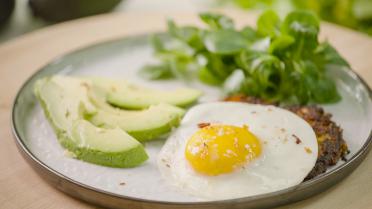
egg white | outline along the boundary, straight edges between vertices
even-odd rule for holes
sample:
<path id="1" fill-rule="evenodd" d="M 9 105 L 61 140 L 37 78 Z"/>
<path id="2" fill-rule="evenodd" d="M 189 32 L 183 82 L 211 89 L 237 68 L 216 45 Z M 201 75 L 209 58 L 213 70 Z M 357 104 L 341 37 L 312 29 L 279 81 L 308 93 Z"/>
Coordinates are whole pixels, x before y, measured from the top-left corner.
<path id="1" fill-rule="evenodd" d="M 183 192 L 204 200 L 218 200 L 252 196 L 276 191 L 300 184 L 315 165 L 318 153 L 318 145 L 314 131 L 308 123 L 293 113 L 284 109 L 272 106 L 266 106 L 234 102 L 215 102 L 206 103 L 195 106 L 189 110 L 183 119 L 179 128 L 170 136 L 160 152 L 157 161 L 159 170 L 166 181 Z M 206 122 L 220 124 L 241 126 L 247 124 L 249 129 L 261 141 L 262 152 L 260 156 L 240 169 L 228 174 L 209 176 L 195 172 L 185 157 L 185 149 L 187 141 L 199 129 L 198 124 Z M 296 142 L 296 138 L 300 139 L 301 143 Z"/>

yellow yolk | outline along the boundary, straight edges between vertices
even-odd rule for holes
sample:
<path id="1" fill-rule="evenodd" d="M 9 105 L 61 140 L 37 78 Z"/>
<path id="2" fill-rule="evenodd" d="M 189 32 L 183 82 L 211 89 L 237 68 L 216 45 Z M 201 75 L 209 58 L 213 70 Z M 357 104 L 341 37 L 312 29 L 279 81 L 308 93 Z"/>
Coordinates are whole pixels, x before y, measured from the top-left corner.
<path id="1" fill-rule="evenodd" d="M 200 129 L 195 133 L 192 136 L 187 143 L 185 153 L 186 158 L 195 171 L 207 175 L 213 176 L 226 173 L 229 173 L 242 166 L 260 155 L 261 151 L 261 147 L 258 139 L 249 131 L 247 126 L 240 127 L 229 125 L 211 125 Z"/>

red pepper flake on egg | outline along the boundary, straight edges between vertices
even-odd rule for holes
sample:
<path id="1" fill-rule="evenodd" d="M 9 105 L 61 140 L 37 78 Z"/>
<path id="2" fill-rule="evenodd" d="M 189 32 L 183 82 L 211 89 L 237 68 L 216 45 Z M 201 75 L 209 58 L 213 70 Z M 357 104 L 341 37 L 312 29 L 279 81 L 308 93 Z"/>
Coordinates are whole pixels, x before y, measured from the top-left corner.
<path id="1" fill-rule="evenodd" d="M 298 144 L 302 143 L 301 139 L 297 136 L 293 134 L 292 135 L 295 139 L 296 140 L 295 143 Z M 311 151 L 311 150 L 310 149 L 310 151 Z"/>
<path id="2" fill-rule="evenodd" d="M 209 124 L 211 123 L 199 123 L 198 126 L 199 128 L 203 128 L 211 125 Z"/>

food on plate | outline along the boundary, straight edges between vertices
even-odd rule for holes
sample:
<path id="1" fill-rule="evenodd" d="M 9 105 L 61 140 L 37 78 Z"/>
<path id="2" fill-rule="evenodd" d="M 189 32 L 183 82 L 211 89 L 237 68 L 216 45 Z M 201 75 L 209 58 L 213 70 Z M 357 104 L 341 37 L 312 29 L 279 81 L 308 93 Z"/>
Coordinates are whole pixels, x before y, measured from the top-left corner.
<path id="1" fill-rule="evenodd" d="M 181 191 L 200 198 L 210 200 L 216 200 L 249 196 L 267 193 L 276 191 L 297 185 L 302 182 L 314 166 L 318 155 L 318 146 L 316 136 L 310 125 L 304 120 L 290 111 L 273 106 L 256 105 L 244 103 L 222 102 L 214 102 L 196 105 L 188 111 L 181 122 L 180 126 L 168 139 L 158 155 L 158 167 L 166 182 L 173 185 Z"/>
<path id="2" fill-rule="evenodd" d="M 141 143 L 169 135 L 163 146 L 148 144 L 148 151 L 161 149 L 157 156 L 157 167 L 166 183 L 183 193 L 205 200 L 219 200 L 265 194 L 295 186 L 324 172 L 347 154 L 348 148 L 342 136 L 342 129 L 331 120 L 331 115 L 324 112 L 322 108 L 310 104 L 337 102 L 340 98 L 336 86 L 329 73 L 332 65 L 348 67 L 347 63 L 330 44 L 318 42 L 319 23 L 315 16 L 306 12 L 292 12 L 283 21 L 271 10 L 259 16 L 256 29 L 249 28 L 235 29 L 233 21 L 223 15 L 204 13 L 199 16 L 210 28 L 179 27 L 172 21 L 168 23 L 170 36 L 154 36 L 153 41 L 155 52 L 161 64 L 147 65 L 140 71 L 141 75 L 151 79 L 180 78 L 207 90 L 216 91 L 221 90 L 219 96 L 231 95 L 225 101 L 196 104 L 202 94 L 199 90 L 188 88 L 161 90 L 134 84 L 129 81 L 98 77 L 80 77 L 56 76 L 40 79 L 35 86 L 35 92 L 61 144 L 75 158 L 101 165 L 126 168 L 140 165 L 148 159 L 147 152 Z M 221 88 L 210 88 L 200 85 L 200 81 Z M 182 109 L 197 104 L 188 110 Z"/>
<path id="3" fill-rule="evenodd" d="M 108 128 L 112 128 L 119 127 L 141 142 L 154 139 L 169 132 L 174 127 L 178 126 L 179 122 L 184 114 L 184 110 L 172 105 L 162 103 L 150 106 L 149 108 L 141 110 L 125 110 L 114 107 L 107 103 L 105 99 L 105 90 L 92 84 L 88 90 L 88 96 L 92 102 L 97 108 L 95 114 L 88 115 L 87 119 L 95 125 L 99 127 Z"/>
<path id="4" fill-rule="evenodd" d="M 134 167 L 139 165 L 148 159 L 148 156 L 141 143 L 140 143 L 134 138 L 119 128 L 109 129 L 98 128 L 85 120 L 78 120 L 75 121 L 70 135 L 65 134 L 59 135 L 61 144 L 71 152 L 74 157 L 89 162 L 101 165 L 113 167 Z"/>
<path id="5" fill-rule="evenodd" d="M 66 78 L 55 76 L 55 77 L 38 80 L 35 86 L 35 94 L 38 98 L 50 123 L 54 129 L 60 143 L 64 147 L 76 158 L 89 162 L 102 165 L 116 167 L 131 167 L 136 166 L 145 161 L 148 157 L 141 143 L 140 143 L 124 131 L 118 128 L 110 129 L 103 129 L 96 127 L 87 121 L 83 119 L 82 112 L 85 111 L 93 115 L 96 109 L 89 101 L 86 95 L 86 88 L 81 85 L 81 81 L 73 78 Z"/>
<path id="6" fill-rule="evenodd" d="M 344 139 L 343 140 L 342 130 L 336 123 L 331 120 L 331 114 L 325 113 L 323 109 L 319 107 L 315 106 L 294 106 L 286 108 L 301 117 L 309 123 L 313 128 L 317 136 L 318 144 L 318 158 L 315 166 L 306 178 L 305 180 L 311 179 L 320 174 L 326 172 L 327 168 L 337 164 L 336 163 L 341 159 L 346 161 L 345 157 L 349 152 L 348 147 Z"/>
<path id="7" fill-rule="evenodd" d="M 189 105 L 195 103 L 200 96 L 201 96 L 201 92 L 198 90 L 187 88 L 181 88 L 169 90 L 165 91 L 142 87 L 131 84 L 122 80 L 117 80 L 102 78 L 92 78 L 94 84 L 98 86 L 107 90 L 106 94 L 106 98 L 109 103 L 118 107 L 126 109 L 144 109 L 156 104 L 165 103 L 177 106 L 184 107 Z"/>
<path id="8" fill-rule="evenodd" d="M 138 141 L 142 141 L 155 139 L 167 133 L 174 127 L 178 126 L 179 122 L 184 114 L 184 110 L 170 104 L 161 103 L 149 105 L 147 109 L 137 110 L 124 110 L 111 106 L 106 100 L 111 87 L 109 83 L 116 84 L 120 82 L 113 79 L 102 79 L 97 84 L 97 79 L 87 78 L 78 78 L 63 76 L 54 76 L 38 80 L 35 85 L 35 94 L 41 103 L 47 117 L 52 125 L 61 144 L 77 158 L 89 162 L 112 167 L 131 167 L 136 166 L 145 161 L 148 157 L 144 148 Z M 139 97 L 145 98 L 146 93 Z M 182 100 L 182 96 L 177 97 Z"/>
<path id="9" fill-rule="evenodd" d="M 291 111 L 299 116 L 309 123 L 313 129 L 316 134 L 318 143 L 318 158 L 316 164 L 312 170 L 305 179 L 306 180 L 312 179 L 322 173 L 326 172 L 327 168 L 336 164 L 340 159 L 344 159 L 348 152 L 348 148 L 342 134 L 342 130 L 336 123 L 331 120 L 332 115 L 324 112 L 323 108 L 316 106 L 312 105 L 310 106 L 292 106 L 282 107 Z M 248 97 L 243 95 L 236 95 L 225 98 L 225 101 L 244 102 L 254 104 L 276 105 L 278 104 L 269 103 L 260 99 L 252 97 Z"/>
<path id="10" fill-rule="evenodd" d="M 204 13 L 200 15 L 200 19 L 207 25 L 207 29 L 190 26 L 179 27 L 172 21 L 168 21 L 168 34 L 171 38 L 166 38 L 159 36 L 154 36 L 152 40 L 155 55 L 160 62 L 144 66 L 140 74 L 149 79 L 162 79 L 175 77 L 181 79 L 188 80 L 197 79 L 206 84 L 220 86 L 226 91 L 262 98 L 268 101 L 290 104 L 329 103 L 337 102 L 341 98 L 333 81 L 329 74 L 330 69 L 334 66 L 341 67 L 349 67 L 349 65 L 328 42 L 322 42 L 318 41 L 319 21 L 312 13 L 301 11 L 290 12 L 282 21 L 274 11 L 266 11 L 258 18 L 256 30 L 248 26 L 241 29 L 235 29 L 232 19 L 218 14 Z M 226 88 L 228 81 L 238 73 L 234 90 Z"/>

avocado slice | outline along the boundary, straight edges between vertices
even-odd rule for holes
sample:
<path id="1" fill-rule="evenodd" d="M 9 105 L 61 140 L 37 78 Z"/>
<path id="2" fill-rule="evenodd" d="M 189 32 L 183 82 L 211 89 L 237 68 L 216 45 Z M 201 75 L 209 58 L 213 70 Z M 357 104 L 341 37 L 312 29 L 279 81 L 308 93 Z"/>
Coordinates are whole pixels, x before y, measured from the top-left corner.
<path id="1" fill-rule="evenodd" d="M 71 139 L 61 140 L 61 144 L 76 155 L 80 159 L 89 162 L 101 165 L 113 167 L 121 167 L 125 168 L 130 167 L 134 167 L 149 159 L 141 143 L 139 142 L 120 128 L 109 129 L 97 128 L 89 122 L 85 120 L 79 120 L 74 122 Z"/>
<path id="2" fill-rule="evenodd" d="M 131 136 L 121 129 L 117 128 L 109 129 L 98 128 L 89 122 L 83 119 L 83 115 L 93 115 L 97 113 L 96 107 L 92 104 L 87 96 L 87 87 L 85 82 L 75 78 L 71 78 L 60 76 L 55 76 L 50 78 L 45 78 L 37 81 L 34 88 L 35 94 L 43 107 L 45 114 L 55 130 L 57 137 L 61 145 L 73 153 L 76 158 L 93 163 L 113 167 L 134 167 L 144 162 L 148 157 L 141 143 L 140 143 Z"/>
<path id="3" fill-rule="evenodd" d="M 96 106 L 97 110 L 95 114 L 89 115 L 85 117 L 95 125 L 100 127 L 109 128 L 119 127 L 141 142 L 151 140 L 167 133 L 174 127 L 178 126 L 181 119 L 185 112 L 183 109 L 167 104 L 159 104 L 151 106 L 147 109 L 141 110 L 125 110 L 113 107 L 105 102 L 105 90 L 97 86 L 93 85 L 88 89 L 88 96 L 93 104 Z"/>
<path id="4" fill-rule="evenodd" d="M 120 80 L 116 80 L 105 78 L 93 78 L 92 81 L 94 84 L 106 90 L 106 100 L 111 104 L 118 107 L 126 109 L 144 109 L 156 104 L 165 103 L 181 107 L 185 107 L 197 101 L 197 99 L 203 94 L 198 90 L 187 88 L 181 88 L 173 90 L 166 91 L 153 89 L 144 87 L 140 87 L 124 81 Z"/>

